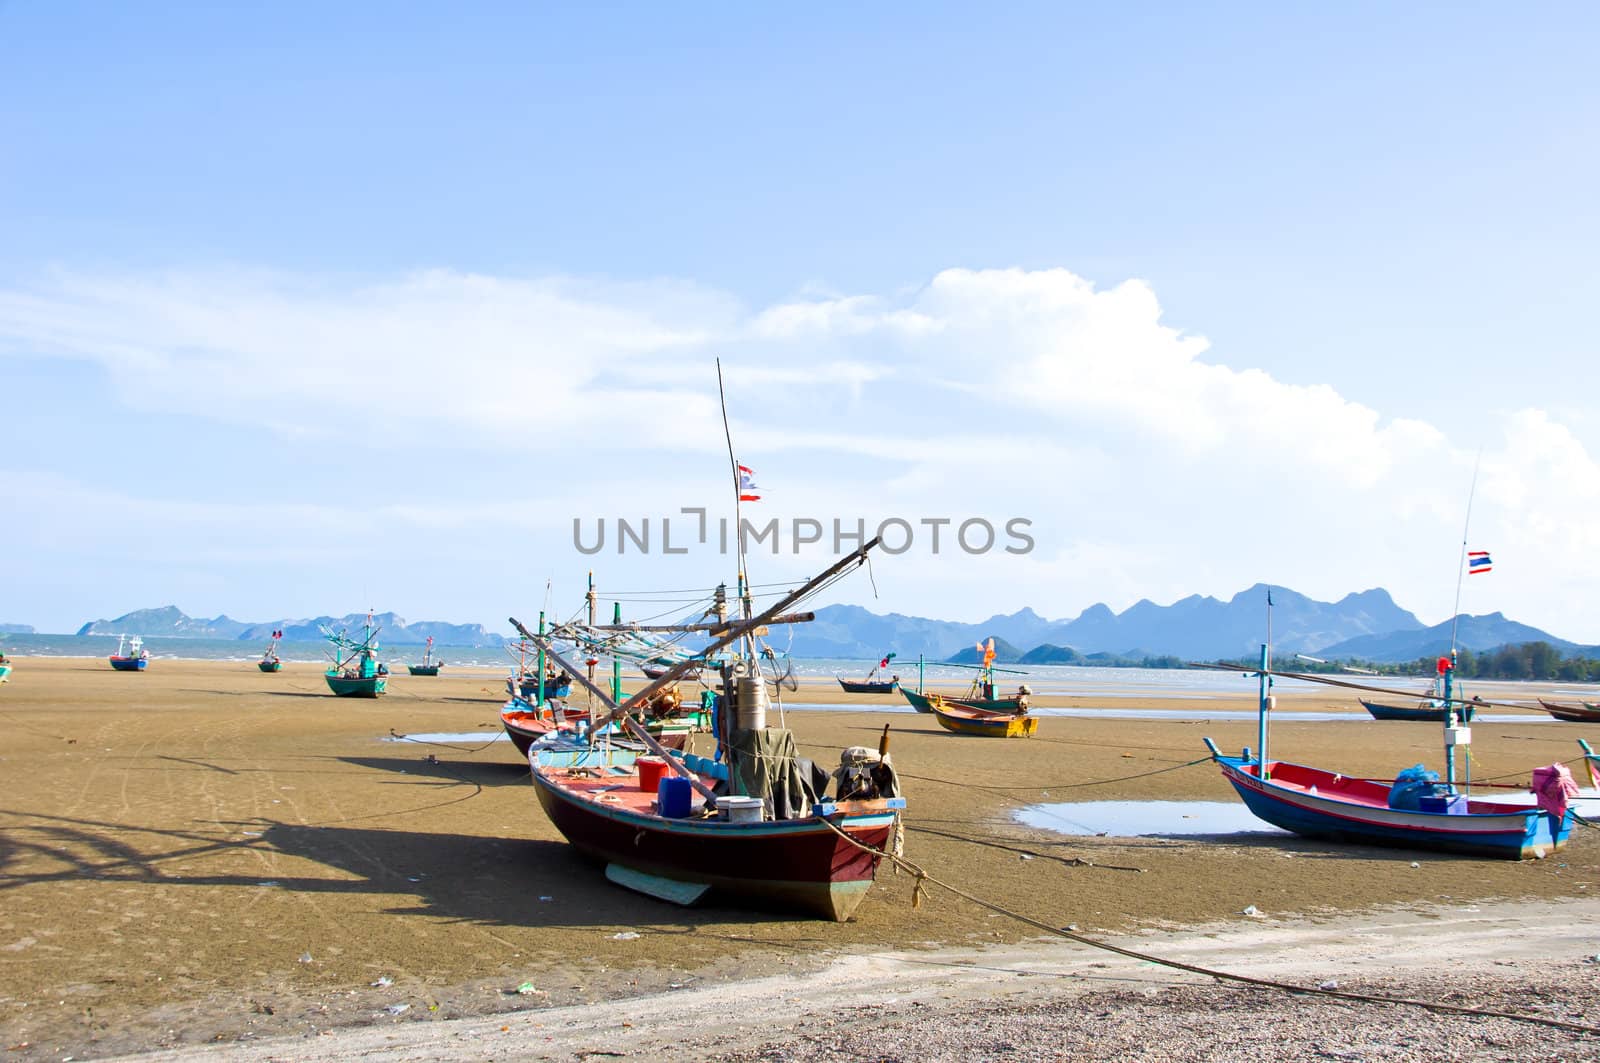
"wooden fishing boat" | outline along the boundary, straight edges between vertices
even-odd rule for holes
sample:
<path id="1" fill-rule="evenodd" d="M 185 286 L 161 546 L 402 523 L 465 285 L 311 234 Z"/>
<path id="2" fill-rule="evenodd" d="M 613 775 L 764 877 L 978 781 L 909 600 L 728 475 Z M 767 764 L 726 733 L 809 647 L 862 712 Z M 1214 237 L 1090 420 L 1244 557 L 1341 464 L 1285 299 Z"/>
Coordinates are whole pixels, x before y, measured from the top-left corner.
<path id="1" fill-rule="evenodd" d="M 771 626 L 809 621 L 814 615 L 786 611 L 864 562 L 880 541 L 876 537 L 757 614 L 739 540 L 738 619 L 728 617 L 726 588 L 718 587 L 702 623 L 623 625 L 618 605 L 611 625 L 596 625 L 592 596 L 586 624 L 568 624 L 534 635 L 512 617 L 511 625 L 603 709 L 588 730 L 588 748 L 534 749 L 529 763 L 537 797 L 550 820 L 577 850 L 606 864 L 606 878 L 624 887 L 685 906 L 712 894 L 731 901 L 784 905 L 840 921 L 849 917 L 867 894 L 883 856 L 897 853 L 903 834 L 899 818 L 905 805 L 883 733 L 877 753 L 857 747 L 844 751 L 838 768 L 823 786 L 801 758 L 792 731 L 767 726 L 769 683 L 780 693 L 793 679 L 758 642 Z M 641 710 L 679 679 L 698 669 L 721 680 L 714 713 L 715 760 L 669 752 L 649 731 Z M 621 691 L 620 658 L 629 642 L 659 635 L 710 639 L 697 653 L 668 666 L 660 676 L 624 699 Z M 616 744 L 595 740 L 616 724 L 655 754 L 648 762 Z M 736 462 L 730 434 L 728 439 L 735 503 L 734 524 L 740 526 L 739 502 L 755 499 L 738 488 L 749 473 Z M 602 688 L 589 673 L 601 651 L 613 657 L 611 691 Z M 584 655 L 570 661 L 557 646 L 558 638 Z M 726 659 L 717 656 L 737 643 L 740 652 Z"/>
<path id="2" fill-rule="evenodd" d="M 1546 856 L 1565 846 L 1573 823 L 1570 811 L 1558 818 L 1537 805 L 1532 794 L 1520 793 L 1527 803 L 1521 806 L 1460 796 L 1435 798 L 1429 810 L 1413 811 L 1389 807 L 1390 782 L 1348 777 L 1338 773 L 1286 762 L 1269 762 L 1265 778 L 1260 778 L 1261 762 L 1248 755 L 1224 756 L 1207 740 L 1217 763 L 1252 813 L 1270 824 L 1303 836 L 1349 842 L 1456 852 L 1476 856 L 1523 859 Z"/>
<path id="3" fill-rule="evenodd" d="M 2 653 L 0 653 L 0 683 L 7 682 L 13 669 L 12 662 Z"/>
<path id="4" fill-rule="evenodd" d="M 1553 718 L 1569 722 L 1600 723 L 1600 705 L 1587 702 L 1581 702 L 1576 704 L 1556 703 L 1540 698 L 1540 704 Z"/>
<path id="5" fill-rule="evenodd" d="M 932 714 L 943 728 L 957 734 L 997 738 L 1032 737 L 1038 729 L 1038 719 L 1023 712 L 1007 713 L 973 708 L 948 701 L 938 694 L 928 695 Z"/>
<path id="6" fill-rule="evenodd" d="M 837 681 L 845 693 L 856 694 L 879 695 L 891 694 L 900 688 L 898 678 L 885 681 L 866 680 L 862 681 L 847 680 L 836 676 Z"/>
<path id="7" fill-rule="evenodd" d="M 846 693 L 876 695 L 893 694 L 899 687 L 899 676 L 895 675 L 886 680 L 878 679 L 879 673 L 888 669 L 897 654 L 892 651 L 884 655 L 864 680 L 849 680 L 835 676 L 841 687 Z"/>
<path id="8" fill-rule="evenodd" d="M 1248 747 L 1238 756 L 1223 755 L 1210 737 L 1203 740 L 1212 757 L 1251 812 L 1268 823 L 1305 837 L 1513 859 L 1540 858 L 1565 845 L 1574 820 L 1566 801 L 1577 792 L 1564 766 L 1553 765 L 1533 771 L 1538 792 L 1515 787 L 1476 785 L 1477 793 L 1462 793 L 1456 787 L 1456 751 L 1470 746 L 1471 731 L 1451 712 L 1472 706 L 1453 692 L 1454 655 L 1438 658 L 1437 701 L 1448 710 L 1443 731 L 1446 766 L 1445 780 L 1419 764 L 1398 774 L 1392 782 L 1271 759 L 1268 751 L 1271 681 L 1277 676 L 1367 691 L 1378 689 L 1312 674 L 1271 671 L 1271 648 L 1263 644 L 1259 666 L 1258 745 L 1254 755 Z"/>
<path id="9" fill-rule="evenodd" d="M 148 651 L 143 647 L 142 637 L 136 635 L 131 636 L 119 636 L 119 644 L 117 652 L 109 657 L 109 662 L 116 671 L 143 671 L 147 668 L 149 657 Z"/>
<path id="10" fill-rule="evenodd" d="M 388 668 L 377 660 L 379 645 L 377 638 L 378 630 L 369 612 L 361 639 L 352 638 L 344 629 L 336 632 L 326 628 L 321 631 L 332 647 L 330 654 L 332 664 L 325 672 L 325 679 L 331 691 L 337 696 L 375 698 L 385 693 Z"/>
<path id="11" fill-rule="evenodd" d="M 1426 701 L 1415 707 L 1406 707 L 1358 699 L 1374 719 L 1390 721 L 1403 721 L 1444 723 L 1448 711 L 1447 707 Z M 1456 714 L 1468 723 L 1473 719 L 1474 708 L 1469 704 L 1459 707 Z"/>
<path id="12" fill-rule="evenodd" d="M 938 699 L 941 704 L 950 708 L 959 708 L 984 712 L 1004 714 L 1018 714 L 1025 711 L 1028 700 L 1027 695 L 1022 694 L 1009 698 L 981 698 L 944 695 L 931 692 L 914 692 L 901 687 L 900 692 L 917 712 L 934 713 L 934 700 Z"/>
<path id="13" fill-rule="evenodd" d="M 662 816 L 659 782 L 643 785 L 635 751 L 595 748 L 538 752 L 532 759 L 531 774 L 542 809 L 577 850 L 607 865 L 606 876 L 617 884 L 680 904 L 694 903 L 707 894 L 792 908 L 842 922 L 856 910 L 873 883 L 882 852 L 891 846 L 903 797 L 815 804 L 811 815 L 791 819 L 736 822 L 705 815 Z M 708 789 L 717 779 L 688 769 L 681 758 L 670 757 L 678 770 Z"/>
<path id="14" fill-rule="evenodd" d="M 424 661 L 420 664 L 407 664 L 409 674 L 415 676 L 437 676 L 442 666 L 442 662 L 435 661 L 431 656 L 432 636 L 427 636 Z"/>
<path id="15" fill-rule="evenodd" d="M 281 670 L 282 663 L 277 654 L 277 647 L 282 637 L 282 631 L 274 631 L 269 644 L 260 660 L 257 662 L 259 670 L 266 673 L 275 673 Z"/>

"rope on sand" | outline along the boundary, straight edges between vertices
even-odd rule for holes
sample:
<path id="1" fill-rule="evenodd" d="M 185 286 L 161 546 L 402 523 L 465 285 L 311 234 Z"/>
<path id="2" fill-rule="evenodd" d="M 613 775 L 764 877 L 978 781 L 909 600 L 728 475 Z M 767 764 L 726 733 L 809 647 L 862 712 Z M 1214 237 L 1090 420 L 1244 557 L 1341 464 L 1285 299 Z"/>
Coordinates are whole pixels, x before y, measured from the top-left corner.
<path id="1" fill-rule="evenodd" d="M 1600 1035 L 1600 1027 L 1555 1019 L 1403 997 L 1393 997 L 1327 988 L 1302 986 L 1207 968 L 1122 947 L 1069 930 L 1051 925 L 978 896 L 934 876 L 905 858 L 866 844 L 852 837 L 827 818 L 823 820 L 834 832 L 857 848 L 891 862 L 915 876 L 911 906 L 920 908 L 925 883 L 936 885 L 974 904 L 1044 932 L 1133 959 L 1199 975 L 1289 993 L 1349 1000 L 1366 1003 L 1412 1006 L 1439 1013 L 1506 1019 L 1591 1035 Z"/>

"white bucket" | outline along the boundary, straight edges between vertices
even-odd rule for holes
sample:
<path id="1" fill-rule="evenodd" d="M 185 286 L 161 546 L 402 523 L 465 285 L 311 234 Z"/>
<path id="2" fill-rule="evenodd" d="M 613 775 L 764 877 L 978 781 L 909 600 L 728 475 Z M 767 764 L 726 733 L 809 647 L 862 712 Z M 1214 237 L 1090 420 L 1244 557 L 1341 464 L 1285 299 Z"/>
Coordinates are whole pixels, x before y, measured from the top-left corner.
<path id="1" fill-rule="evenodd" d="M 729 822 L 738 823 L 758 823 L 763 821 L 764 803 L 760 797 L 738 796 L 724 796 L 718 798 L 718 808 Z"/>

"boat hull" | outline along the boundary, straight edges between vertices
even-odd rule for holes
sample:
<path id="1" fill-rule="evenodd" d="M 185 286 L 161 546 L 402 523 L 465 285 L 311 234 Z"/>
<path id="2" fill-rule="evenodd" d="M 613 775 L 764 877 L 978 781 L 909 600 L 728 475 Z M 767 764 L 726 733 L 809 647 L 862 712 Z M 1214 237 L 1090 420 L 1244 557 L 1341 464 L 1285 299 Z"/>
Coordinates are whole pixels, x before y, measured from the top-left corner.
<path id="1" fill-rule="evenodd" d="M 1024 714 L 985 713 L 981 711 L 952 707 L 934 702 L 932 712 L 940 726 L 953 733 L 971 736 L 997 738 L 1026 738 L 1035 735 L 1038 725 L 1038 718 Z"/>
<path id="2" fill-rule="evenodd" d="M 508 708 L 501 715 L 503 729 L 521 755 L 526 758 L 532 744 L 556 729 L 556 724 L 543 718 L 536 711 Z"/>
<path id="3" fill-rule="evenodd" d="M 440 671 L 441 665 L 407 665 L 409 674 L 415 676 L 438 676 Z"/>
<path id="4" fill-rule="evenodd" d="M 325 678 L 330 689 L 336 696 L 349 697 L 375 698 L 386 692 L 386 677 L 381 676 L 371 677 L 348 677 L 325 673 Z"/>
<path id="5" fill-rule="evenodd" d="M 880 682 L 874 681 L 849 681 L 836 677 L 841 687 L 846 693 L 857 694 L 870 694 L 881 695 L 894 693 L 900 687 L 897 681 Z"/>
<path id="6" fill-rule="evenodd" d="M 1586 702 L 1575 705 L 1550 702 L 1539 698 L 1541 706 L 1554 718 L 1569 722 L 1600 723 L 1600 705 L 1592 705 Z"/>
<path id="7" fill-rule="evenodd" d="M 9 664 L 0 664 L 0 682 L 4 682 L 7 681 L 12 670 L 12 666 Z"/>
<path id="8" fill-rule="evenodd" d="M 114 670 L 134 672 L 146 670 L 148 660 L 144 658 L 130 658 L 113 656 L 108 659 L 111 666 Z"/>
<path id="9" fill-rule="evenodd" d="M 551 821 L 576 849 L 594 859 L 647 875 L 708 887 L 725 898 L 795 909 L 841 922 L 854 912 L 872 885 L 880 857 L 850 843 L 820 818 L 743 824 L 701 819 L 668 819 L 605 804 L 562 787 L 557 768 L 534 762 L 532 776 L 540 802 Z M 890 842 L 894 812 L 839 814 L 830 818 L 849 837 L 880 851 Z"/>
<path id="10" fill-rule="evenodd" d="M 984 699 L 949 697 L 943 695 L 919 693 L 901 687 L 900 692 L 917 712 L 932 713 L 935 698 L 946 705 L 989 712 L 1012 714 L 1021 712 L 1021 704 L 1018 698 L 998 699 Z"/>
<path id="11" fill-rule="evenodd" d="M 1443 708 L 1402 707 L 1358 699 L 1374 719 L 1392 721 L 1427 722 L 1444 723 L 1447 711 Z M 1470 706 L 1457 712 L 1458 718 L 1465 722 L 1470 722 L 1474 713 Z"/>
<path id="12" fill-rule="evenodd" d="M 259 670 L 265 673 L 275 673 L 280 671 L 282 667 L 281 661 L 259 661 L 258 666 Z"/>
<path id="13" fill-rule="evenodd" d="M 1304 837 L 1385 846 L 1453 852 L 1482 857 L 1513 859 L 1537 858 L 1563 848 L 1573 823 L 1570 811 L 1556 824 L 1550 814 L 1530 804 L 1528 808 L 1509 808 L 1469 800 L 1466 814 L 1399 810 L 1387 806 L 1388 784 L 1378 781 L 1347 778 L 1337 773 L 1281 762 L 1272 764 L 1267 781 L 1256 777 L 1257 764 L 1240 757 L 1218 756 L 1217 763 L 1251 812 L 1262 820 Z"/>

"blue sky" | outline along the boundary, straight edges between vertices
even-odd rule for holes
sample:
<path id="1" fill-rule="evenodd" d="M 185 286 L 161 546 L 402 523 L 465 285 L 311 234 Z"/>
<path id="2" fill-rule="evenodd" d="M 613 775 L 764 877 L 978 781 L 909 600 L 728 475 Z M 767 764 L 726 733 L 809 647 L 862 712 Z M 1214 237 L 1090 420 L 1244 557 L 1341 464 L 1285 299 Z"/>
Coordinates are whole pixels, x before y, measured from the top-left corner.
<path id="1" fill-rule="evenodd" d="M 1430 623 L 1448 615 L 1473 457 L 1484 449 L 1473 531 L 1497 560 L 1462 603 L 1600 643 L 1591 560 L 1600 544 L 1600 422 L 1595 403 L 1597 88 L 1590 53 L 1599 16 L 1589 7 L 1174 5 L 1129 11 L 1060 5 L 808 7 L 274 5 L 271 9 L 10 2 L 0 19 L 0 370 L 7 380 L 0 436 L 9 483 L 0 618 L 56 630 L 149 604 L 256 619 L 367 608 L 490 625 L 545 593 L 570 602 L 588 563 L 570 548 L 572 516 L 661 513 L 720 498 L 712 357 L 726 361 L 742 457 L 761 471 L 771 514 L 1029 515 L 1041 533 L 1029 559 L 901 556 L 837 595 L 875 608 L 971 619 L 1029 604 L 1050 617 L 1274 581 L 1325 598 L 1382 584 Z M 719 559 L 607 558 L 601 583 L 710 582 Z M 825 557 L 763 558 L 756 571 L 790 579 Z"/>

